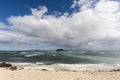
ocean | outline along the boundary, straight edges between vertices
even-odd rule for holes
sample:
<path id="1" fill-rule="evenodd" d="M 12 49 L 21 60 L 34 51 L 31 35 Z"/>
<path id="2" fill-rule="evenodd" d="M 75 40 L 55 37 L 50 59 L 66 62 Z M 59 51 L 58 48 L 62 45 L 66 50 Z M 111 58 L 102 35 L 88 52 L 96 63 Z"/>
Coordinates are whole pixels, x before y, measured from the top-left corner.
<path id="1" fill-rule="evenodd" d="M 107 69 L 110 68 L 110 69 L 113 68 L 120 68 L 120 51 L 103 51 L 89 50 L 73 51 L 54 51 L 50 50 L 52 51 L 0 51 L 0 62 L 4 62 L 19 63 L 26 63 L 40 65 L 42 64 L 47 65 L 53 65 L 58 64 L 62 66 L 68 66 L 73 67 L 78 69 L 78 67 L 82 66 L 82 67 L 87 65 L 88 66 L 89 64 L 89 67 L 94 65 L 94 67 L 96 66 L 100 68 L 100 67 L 104 68 L 103 67 Z M 88 68 L 91 69 L 93 68 Z"/>

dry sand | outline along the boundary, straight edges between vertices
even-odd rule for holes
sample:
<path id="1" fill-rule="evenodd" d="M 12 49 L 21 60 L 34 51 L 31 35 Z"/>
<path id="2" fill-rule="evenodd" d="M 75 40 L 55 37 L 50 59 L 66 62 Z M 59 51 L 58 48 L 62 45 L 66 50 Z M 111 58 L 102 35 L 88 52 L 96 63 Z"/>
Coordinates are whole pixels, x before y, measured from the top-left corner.
<path id="1" fill-rule="evenodd" d="M 74 72 L 72 71 L 50 71 L 34 70 L 25 70 L 27 69 L 18 70 L 10 71 L 12 70 L 2 69 L 0 67 L 0 80 L 120 80 L 120 72 L 118 71 L 109 72 L 105 72 L 89 71 Z"/>

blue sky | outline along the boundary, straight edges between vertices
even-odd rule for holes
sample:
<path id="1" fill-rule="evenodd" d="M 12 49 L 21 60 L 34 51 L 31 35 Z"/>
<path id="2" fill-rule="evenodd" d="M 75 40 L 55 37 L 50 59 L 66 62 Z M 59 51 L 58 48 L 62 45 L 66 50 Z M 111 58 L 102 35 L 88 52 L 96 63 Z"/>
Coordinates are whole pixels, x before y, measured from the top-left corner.
<path id="1" fill-rule="evenodd" d="M 6 18 L 7 18 L 12 15 L 15 16 L 21 15 L 22 16 L 27 14 L 31 14 L 30 8 L 36 8 L 41 5 L 45 5 L 49 10 L 49 12 L 47 13 L 51 14 L 55 12 L 55 11 L 60 12 L 70 12 L 73 10 L 71 9 L 70 8 L 70 7 L 73 1 L 71 0 L 59 0 L 61 1 L 55 0 L 11 0 L 13 1 L 7 0 L 0 0 L 0 21 L 5 22 L 6 22 Z"/>
<path id="2" fill-rule="evenodd" d="M 9 25 L 8 20 L 7 22 L 7 18 L 11 16 L 12 14 L 12 16 L 16 16 L 20 15 L 22 16 L 31 14 L 30 8 L 38 8 L 38 6 L 42 5 L 46 6 L 49 10 L 47 14 L 54 14 L 56 12 L 67 12 L 71 13 L 72 11 L 72 9 L 70 9 L 70 5 L 71 5 L 73 1 L 71 0 L 59 0 L 61 1 L 55 0 L 10 0 L 12 1 L 8 0 L 0 0 L 0 22 L 5 23 L 3 24 Z M 41 44 L 41 42 L 39 45 L 31 46 L 26 45 L 25 47 L 22 45 L 23 46 L 19 45 L 3 44 L 5 43 L 1 44 L 0 48 L 2 49 L 0 50 L 14 50 L 18 49 L 16 50 L 23 49 L 33 49 L 31 48 L 38 49 L 56 49 L 60 47 L 57 46 L 50 46 L 49 48 L 49 46 L 45 44 Z M 41 46 L 44 47 L 46 48 L 41 48 Z"/>
<path id="3" fill-rule="evenodd" d="M 10 0 L 0 0 L 0 50 L 6 50 L 37 49 L 55 49 L 59 48 L 70 49 L 80 49 L 78 50 L 85 49 L 92 49 L 97 50 L 106 49 L 106 50 L 110 49 L 116 50 L 120 49 L 120 33 L 119 29 L 120 25 L 120 1 L 118 0 Z"/>

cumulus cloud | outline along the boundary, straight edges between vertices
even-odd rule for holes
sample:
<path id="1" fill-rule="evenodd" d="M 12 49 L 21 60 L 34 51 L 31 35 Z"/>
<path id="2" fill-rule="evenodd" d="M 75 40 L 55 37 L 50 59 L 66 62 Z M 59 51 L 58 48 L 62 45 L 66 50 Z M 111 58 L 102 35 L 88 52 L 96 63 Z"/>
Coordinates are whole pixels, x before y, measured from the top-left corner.
<path id="1" fill-rule="evenodd" d="M 0 29 L 6 28 L 7 26 L 5 24 L 1 23 L 0 24 Z"/>
<path id="2" fill-rule="evenodd" d="M 14 43 L 12 44 L 16 43 L 20 43 L 25 42 L 25 40 L 23 36 L 22 34 L 21 36 L 21 34 L 10 31 L 4 31 L 0 30 L 0 43 L 5 44 L 10 43 L 10 44 Z"/>
<path id="3" fill-rule="evenodd" d="M 56 45 L 61 46 L 72 49 L 74 48 L 81 49 L 120 49 L 120 45 L 119 47 L 120 41 L 120 3 L 119 1 L 103 0 L 98 0 L 100 1 L 94 0 L 74 0 L 72 6 L 71 4 L 71 8 L 76 9 L 74 8 L 79 7 L 79 11 L 78 12 L 74 12 L 70 15 L 67 14 L 69 13 L 64 13 L 68 15 L 64 15 L 64 14 L 58 17 L 55 16 L 57 15 L 52 15 L 44 14 L 49 11 L 48 10 L 45 6 L 42 6 L 36 9 L 31 9 L 32 14 L 31 15 L 17 16 L 12 16 L 8 18 L 9 25 L 10 24 L 11 24 L 10 29 L 10 31 L 0 31 L 0 34 L 5 34 L 1 36 L 0 37 L 0 42 L 1 40 L 5 41 L 4 40 L 14 41 L 19 43 L 21 42 L 28 43 L 29 41 L 41 43 L 48 43 L 51 45 Z M 1 27 L 1 23 L 0 25 Z"/>

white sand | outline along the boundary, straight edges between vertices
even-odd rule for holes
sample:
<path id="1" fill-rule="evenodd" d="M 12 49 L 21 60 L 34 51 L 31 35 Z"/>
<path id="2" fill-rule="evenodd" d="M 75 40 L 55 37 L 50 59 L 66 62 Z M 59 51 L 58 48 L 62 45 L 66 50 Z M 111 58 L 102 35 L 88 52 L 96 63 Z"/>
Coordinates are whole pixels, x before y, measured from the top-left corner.
<path id="1" fill-rule="evenodd" d="M 25 69 L 21 70 L 15 70 L 13 71 L 5 69 L 0 69 L 0 80 L 120 80 L 120 72 L 104 72 L 90 71 L 86 71 L 82 72 L 84 71 L 79 72 L 65 71 L 56 71 L 58 72 L 54 71 L 50 71 L 34 70 Z"/>

